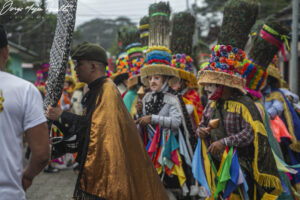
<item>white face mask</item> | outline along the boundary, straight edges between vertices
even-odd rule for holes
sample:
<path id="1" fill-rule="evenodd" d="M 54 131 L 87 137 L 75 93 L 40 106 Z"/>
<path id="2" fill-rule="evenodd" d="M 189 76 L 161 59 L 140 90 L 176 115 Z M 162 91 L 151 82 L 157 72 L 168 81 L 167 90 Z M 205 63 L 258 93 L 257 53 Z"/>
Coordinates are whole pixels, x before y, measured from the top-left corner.
<path id="1" fill-rule="evenodd" d="M 164 81 L 164 80 L 163 76 L 159 75 L 152 75 L 154 76 L 150 76 L 148 77 L 150 88 L 151 90 L 155 92 L 159 92 L 161 89 L 163 85 Z"/>
<path id="2" fill-rule="evenodd" d="M 204 89 L 207 94 L 208 98 L 209 100 L 210 98 L 216 91 L 218 87 L 216 84 L 211 84 L 207 83 L 207 85 L 206 83 Z"/>

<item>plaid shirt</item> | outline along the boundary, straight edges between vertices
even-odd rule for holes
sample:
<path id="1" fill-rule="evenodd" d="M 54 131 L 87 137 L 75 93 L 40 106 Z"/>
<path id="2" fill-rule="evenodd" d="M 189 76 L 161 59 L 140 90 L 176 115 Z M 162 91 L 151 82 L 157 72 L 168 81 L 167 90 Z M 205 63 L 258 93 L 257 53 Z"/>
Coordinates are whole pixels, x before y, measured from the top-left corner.
<path id="1" fill-rule="evenodd" d="M 223 120 L 224 128 L 228 137 L 221 139 L 221 142 L 225 145 L 231 147 L 229 146 L 242 147 L 247 146 L 251 144 L 254 138 L 254 132 L 250 124 L 248 123 L 243 119 L 241 114 L 228 112 L 226 116 Z M 199 127 L 208 127 L 210 119 L 210 115 L 212 111 L 211 104 L 212 103 L 208 103 L 204 110 L 202 119 L 199 125 Z"/>

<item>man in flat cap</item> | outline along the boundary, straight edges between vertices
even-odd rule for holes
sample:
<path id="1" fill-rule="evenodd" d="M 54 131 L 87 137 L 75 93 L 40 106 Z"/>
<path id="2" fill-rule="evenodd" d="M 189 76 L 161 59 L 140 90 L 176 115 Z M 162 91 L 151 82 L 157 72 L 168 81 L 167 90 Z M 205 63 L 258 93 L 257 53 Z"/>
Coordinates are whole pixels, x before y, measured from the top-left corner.
<path id="1" fill-rule="evenodd" d="M 85 110 L 85 115 L 81 117 L 74 114 L 63 111 L 58 107 L 48 107 L 46 114 L 49 119 L 54 120 L 56 125 L 68 136 L 76 134 L 79 144 L 77 160 L 80 164 L 80 171 L 75 190 L 73 199 L 79 200 L 86 199 L 99 199 L 138 200 L 142 199 L 147 200 L 167 200 L 168 198 L 163 186 L 146 152 L 135 125 L 123 102 L 120 94 L 117 88 L 113 82 L 105 77 L 105 68 L 107 64 L 107 57 L 104 49 L 98 45 L 87 43 L 83 43 L 76 48 L 73 54 L 72 59 L 76 60 L 77 64 L 75 68 L 79 80 L 88 84 L 89 92 L 83 97 L 83 103 Z"/>
<path id="2" fill-rule="evenodd" d="M 7 37 L 4 29 L 2 25 L 0 25 L 0 153 L 0 178 L 0 199 L 4 199 L 8 200 L 12 199 L 25 200 L 25 191 L 32 183 L 33 178 L 47 165 L 50 153 L 49 152 L 49 142 L 48 131 L 42 103 L 42 96 L 36 87 L 31 83 L 13 75 L 3 71 L 8 58 L 9 51 Z M 22 156 L 23 148 L 23 136 L 24 132 L 32 154 L 30 160 L 29 165 L 23 170 Z"/>

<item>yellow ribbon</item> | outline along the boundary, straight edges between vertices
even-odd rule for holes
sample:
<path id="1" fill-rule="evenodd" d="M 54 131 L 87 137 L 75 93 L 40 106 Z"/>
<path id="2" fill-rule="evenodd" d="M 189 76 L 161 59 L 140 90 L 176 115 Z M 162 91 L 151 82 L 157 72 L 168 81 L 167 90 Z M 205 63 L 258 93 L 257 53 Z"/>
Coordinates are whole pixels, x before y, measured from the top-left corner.
<path id="1" fill-rule="evenodd" d="M 276 31 L 267 25 L 265 23 L 263 26 L 263 30 L 264 29 L 270 33 L 277 36 L 280 36 L 281 40 L 283 40 L 285 43 L 288 50 L 290 50 L 288 42 L 288 40 L 290 37 L 286 35 L 281 34 Z"/>
<path id="2" fill-rule="evenodd" d="M 142 25 L 138 28 L 141 29 L 145 29 L 149 28 L 149 24 L 145 24 L 143 25 Z"/>
<path id="3" fill-rule="evenodd" d="M 150 34 L 148 33 L 142 33 L 141 35 L 140 33 L 140 38 L 146 37 Z"/>

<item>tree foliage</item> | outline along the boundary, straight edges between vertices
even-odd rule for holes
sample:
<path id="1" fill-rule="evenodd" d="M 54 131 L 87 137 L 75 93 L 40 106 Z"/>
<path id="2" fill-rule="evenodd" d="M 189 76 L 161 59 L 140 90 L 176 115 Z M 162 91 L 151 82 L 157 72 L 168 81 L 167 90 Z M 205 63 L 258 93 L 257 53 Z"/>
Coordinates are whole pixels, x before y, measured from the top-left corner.
<path id="1" fill-rule="evenodd" d="M 33 61 L 38 62 L 47 62 L 49 59 L 49 55 L 55 31 L 56 23 L 57 18 L 55 14 L 48 13 L 42 6 L 33 1 L 7 0 L 0 0 L 0 11 L 1 13 L 0 22 L 5 28 L 8 36 L 8 40 L 26 48 L 40 55 Z"/>
<path id="2" fill-rule="evenodd" d="M 73 38 L 73 47 L 84 41 L 85 41 L 98 44 L 105 48 L 105 49 L 110 51 L 115 56 L 118 52 L 118 43 L 117 38 L 118 32 L 121 27 L 128 26 L 136 26 L 132 23 L 130 19 L 125 17 L 120 17 L 116 19 L 94 19 L 79 26 L 78 27 L 74 33 Z"/>

